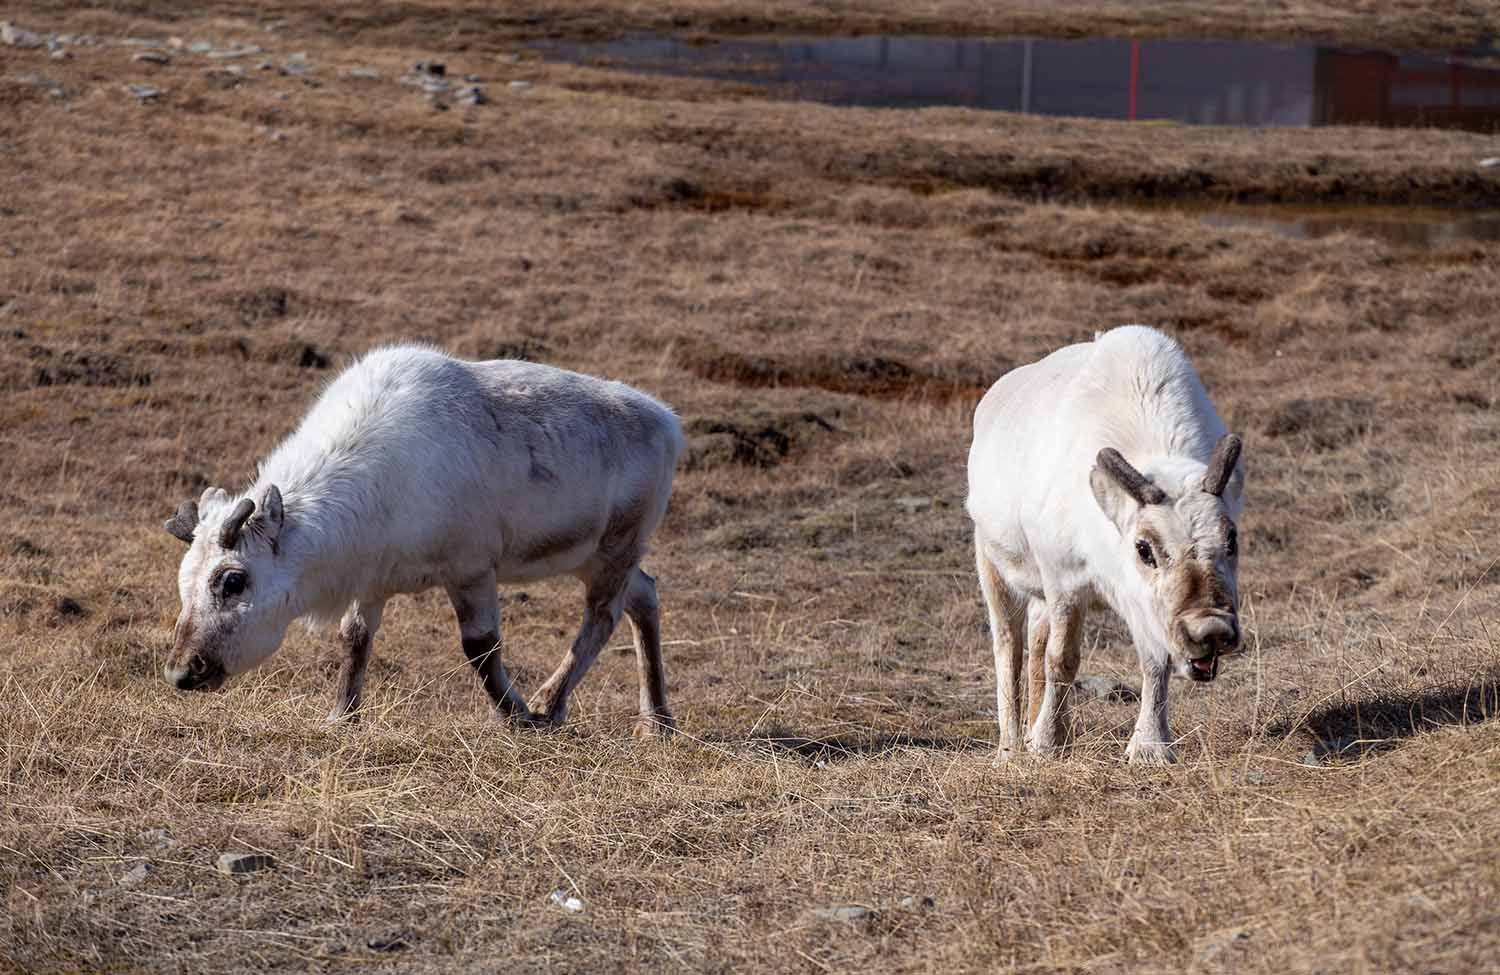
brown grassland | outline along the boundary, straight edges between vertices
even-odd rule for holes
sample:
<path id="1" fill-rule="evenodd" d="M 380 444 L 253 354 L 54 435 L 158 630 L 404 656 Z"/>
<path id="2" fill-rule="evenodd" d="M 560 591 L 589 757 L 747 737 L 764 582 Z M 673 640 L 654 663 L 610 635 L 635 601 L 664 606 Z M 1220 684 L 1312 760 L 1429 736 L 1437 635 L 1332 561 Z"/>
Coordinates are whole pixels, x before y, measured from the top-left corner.
<path id="1" fill-rule="evenodd" d="M 0 47 L 0 970 L 44 971 L 441 970 L 1493 972 L 1500 953 L 1500 645 L 1500 243 L 1403 248 L 1349 235 L 1298 241 L 1123 203 L 1131 198 L 1494 206 L 1500 194 L 1495 137 L 1431 131 L 1197 129 L 939 111 L 868 111 L 757 97 L 740 87 L 498 57 L 526 38 L 668 26 L 701 31 L 870 28 L 1070 31 L 1064 12 L 1093 27 L 1439 43 L 1496 33 L 1496 5 L 1326 2 L 1264 5 L 1205 3 L 792 4 L 693 0 L 657 7 L 562 0 L 522 10 L 468 0 L 189 5 L 143 0 L 94 9 L 22 0 L 5 15 L 35 30 L 247 40 L 312 63 L 308 80 L 177 52 L 168 67 L 131 62 L 132 47 L 81 48 L 71 61 Z M 213 695 L 179 695 L 161 680 L 181 548 L 160 522 L 207 484 L 240 486 L 338 367 L 376 342 L 425 339 L 470 357 L 521 356 L 637 383 L 678 408 L 692 444 L 647 567 L 660 579 L 670 690 L 682 733 L 666 743 L 631 741 L 636 672 L 622 632 L 582 685 L 565 729 L 518 733 L 489 716 L 441 593 L 393 602 L 376 645 L 362 726 L 326 726 L 335 644 L 298 628 L 270 664 Z M 1063 760 L 995 763 L 994 676 L 962 504 L 969 417 L 980 392 L 1007 368 L 1129 320 L 1157 324 L 1187 345 L 1223 415 L 1248 442 L 1242 597 L 1248 645 L 1214 685 L 1171 690 L 1181 764 L 1160 770 L 1122 764 L 1133 704 L 1081 701 L 1076 749 Z M 506 659 L 525 689 L 537 686 L 573 635 L 577 589 L 559 581 L 504 594 Z M 439 110 L 395 77 L 421 56 L 482 77 L 492 104 Z M 1136 682 L 1134 653 L 1118 624 L 1093 619 L 1082 671 Z M 230 878 L 214 870 L 223 850 L 268 852 L 276 869 Z M 138 104 L 124 83 L 159 86 L 160 99 Z M 581 914 L 548 902 L 558 888 L 583 899 Z"/>

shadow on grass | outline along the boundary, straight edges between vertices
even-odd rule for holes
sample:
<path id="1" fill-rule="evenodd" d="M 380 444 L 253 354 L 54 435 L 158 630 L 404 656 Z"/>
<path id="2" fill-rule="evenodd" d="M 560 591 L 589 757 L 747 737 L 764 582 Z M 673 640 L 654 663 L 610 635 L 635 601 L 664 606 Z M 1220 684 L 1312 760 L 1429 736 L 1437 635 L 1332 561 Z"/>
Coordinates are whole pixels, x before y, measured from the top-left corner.
<path id="1" fill-rule="evenodd" d="M 1281 719 L 1266 729 L 1270 737 L 1287 738 L 1304 731 L 1314 739 L 1314 747 L 1303 762 L 1317 765 L 1332 759 L 1360 759 L 1394 748 L 1407 738 L 1438 727 L 1475 724 L 1500 715 L 1500 672 L 1488 672 L 1462 683 L 1457 682 L 1410 692 L 1382 691 L 1360 698 L 1321 705 L 1302 717 Z"/>
<path id="2" fill-rule="evenodd" d="M 899 749 L 918 749 L 951 752 L 994 750 L 995 744 L 991 741 L 963 736 L 931 737 L 905 733 L 855 732 L 810 739 L 781 728 L 771 728 L 764 733 L 737 742 L 752 749 L 773 754 L 791 755 L 813 762 L 838 762 L 860 757 L 876 756 Z"/>

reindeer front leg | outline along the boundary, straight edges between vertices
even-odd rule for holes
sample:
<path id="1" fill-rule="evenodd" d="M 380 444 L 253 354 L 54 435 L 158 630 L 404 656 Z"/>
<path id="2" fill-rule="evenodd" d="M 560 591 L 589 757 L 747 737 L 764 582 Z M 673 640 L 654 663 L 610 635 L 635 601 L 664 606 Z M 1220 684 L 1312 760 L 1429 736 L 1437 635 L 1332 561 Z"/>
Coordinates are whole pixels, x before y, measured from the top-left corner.
<path id="1" fill-rule="evenodd" d="M 329 723 L 344 720 L 358 722 L 358 710 L 362 701 L 362 687 L 375 633 L 379 626 L 384 602 L 368 603 L 356 601 L 349 608 L 340 622 L 339 633 L 345 653 L 337 680 L 334 706 L 328 717 Z"/>
<path id="2" fill-rule="evenodd" d="M 1176 761 L 1168 725 L 1167 693 L 1170 668 L 1166 661 L 1150 660 L 1143 654 L 1141 659 L 1142 685 L 1141 705 L 1135 728 L 1126 750 L 1127 761 L 1138 764 L 1170 764 Z"/>

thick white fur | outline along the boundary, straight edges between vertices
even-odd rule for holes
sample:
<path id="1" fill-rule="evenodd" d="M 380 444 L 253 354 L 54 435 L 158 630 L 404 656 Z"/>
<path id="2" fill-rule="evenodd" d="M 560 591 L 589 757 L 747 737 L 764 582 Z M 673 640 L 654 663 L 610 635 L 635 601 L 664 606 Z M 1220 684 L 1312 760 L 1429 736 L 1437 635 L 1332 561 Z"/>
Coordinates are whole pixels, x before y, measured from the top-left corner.
<path id="1" fill-rule="evenodd" d="M 1055 627 L 1058 612 L 1082 614 L 1098 601 L 1114 609 L 1130 628 L 1145 678 L 1142 707 L 1129 752 L 1133 759 L 1170 761 L 1165 682 L 1174 662 L 1169 637 L 1152 605 L 1152 592 L 1131 560 L 1130 544 L 1090 490 L 1090 474 L 1100 448 L 1112 447 L 1178 502 L 1177 511 L 1188 524 L 1214 515 L 1212 497 L 1198 490 L 1214 445 L 1226 431 L 1179 344 L 1154 329 L 1131 324 L 1097 335 L 1095 341 L 1069 346 L 1005 375 L 991 387 L 977 408 L 968 466 L 968 511 L 975 524 L 977 557 L 992 564 L 1005 588 L 1001 600 L 1022 616 L 1051 607 Z M 1002 745 L 1018 745 L 1010 739 L 1019 728 L 1018 702 L 999 690 Z M 1027 733 L 1034 750 L 1052 750 L 1045 723 L 1055 693 L 1049 678 L 1044 714 Z M 1219 508 L 1238 520 L 1244 475 L 1237 469 Z M 991 616 L 992 629 L 1008 624 Z"/>
<path id="2" fill-rule="evenodd" d="M 178 633 L 212 634 L 226 675 L 247 671 L 274 652 L 291 620 L 337 621 L 360 606 L 379 608 L 389 596 L 486 579 L 512 584 L 572 572 L 587 581 L 632 567 L 665 512 L 683 436 L 671 409 L 632 387 L 550 367 L 518 361 L 465 362 L 428 347 L 398 346 L 376 349 L 332 381 L 293 433 L 262 462 L 256 482 L 237 497 L 212 489 L 201 499 L 198 525 L 178 576 L 184 605 Z M 206 588 L 213 572 L 227 562 L 245 565 L 251 576 L 250 598 L 225 620 Z M 256 501 L 257 510 L 236 550 L 225 551 L 218 543 L 219 528 L 240 496 Z M 286 516 L 278 534 L 259 530 L 267 490 L 278 487 Z"/>

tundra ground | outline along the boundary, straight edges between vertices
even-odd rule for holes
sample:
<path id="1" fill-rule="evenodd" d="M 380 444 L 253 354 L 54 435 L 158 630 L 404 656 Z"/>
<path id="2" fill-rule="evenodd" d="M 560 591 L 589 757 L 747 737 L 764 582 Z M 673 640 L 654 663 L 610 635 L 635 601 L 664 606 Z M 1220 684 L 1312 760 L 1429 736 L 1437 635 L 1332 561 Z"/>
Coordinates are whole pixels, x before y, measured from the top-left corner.
<path id="1" fill-rule="evenodd" d="M 49 3 L 7 10 L 33 30 L 254 41 L 276 65 L 306 50 L 308 79 L 176 51 L 168 67 L 132 62 L 132 48 L 81 49 L 71 61 L 0 48 L 0 796 L 0 967 L 37 971 L 448 970 L 485 971 L 1487 971 L 1500 943 L 1500 599 L 1500 243 L 1454 243 L 1418 251 L 1346 235 L 1299 241 L 1117 203 L 1133 196 L 1488 205 L 1500 190 L 1494 138 L 1433 132 L 1199 130 L 938 111 L 881 113 L 757 99 L 734 87 L 495 58 L 524 36 L 569 30 L 568 5 L 471 37 L 477 6 L 425 4 L 397 25 L 357 4 L 281 5 L 251 14 L 147 4 L 75 14 Z M 627 380 L 675 405 L 692 443 L 648 567 L 660 584 L 676 740 L 632 742 L 635 670 L 622 632 L 582 686 L 562 731 L 516 732 L 490 717 L 441 594 L 393 601 L 377 641 L 361 726 L 327 727 L 335 643 L 297 629 L 269 666 L 212 695 L 180 695 L 161 681 L 181 549 L 160 522 L 208 484 L 240 486 L 338 367 L 374 343 L 423 339 L 472 357 L 519 356 Z M 995 763 L 994 675 L 962 506 L 969 417 L 981 390 L 1008 368 L 1118 322 L 1156 323 L 1186 344 L 1226 420 L 1247 439 L 1242 598 L 1248 645 L 1214 685 L 1171 689 L 1181 765 L 1158 770 L 1121 764 L 1133 704 L 1081 701 L 1077 749 L 1062 761 Z M 581 610 L 576 586 L 557 582 L 505 593 L 506 663 L 530 691 L 566 649 Z M 396 77 L 422 56 L 480 76 L 492 103 L 439 110 Z M 1094 618 L 1081 672 L 1136 682 L 1134 654 L 1118 625 Z M 1285 32 L 1312 33 L 1372 5 L 1322 3 Z M 215 858 L 231 850 L 270 854 L 275 869 L 224 877 Z M 619 30 L 661 16 L 623 5 L 578 13 Z M 1169 22 L 1179 4 L 1114 5 L 1136 23 Z M 709 28 L 727 3 L 670 7 Z M 934 4 L 934 23 L 968 16 L 962 4 Z M 1023 27 L 1042 5 L 1000 4 Z M 548 901 L 559 888 L 584 903 L 576 914 Z M 164 91 L 140 104 L 126 82 Z"/>

